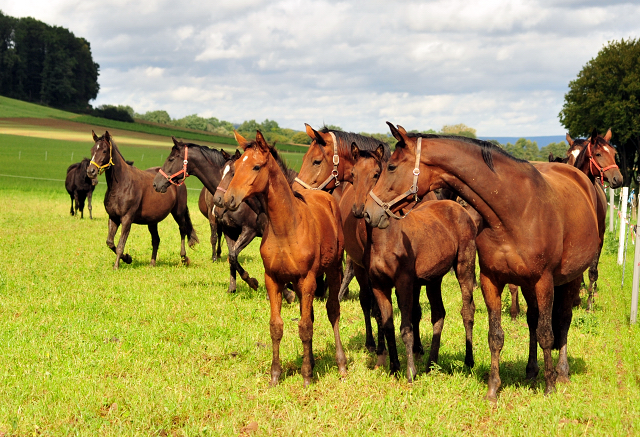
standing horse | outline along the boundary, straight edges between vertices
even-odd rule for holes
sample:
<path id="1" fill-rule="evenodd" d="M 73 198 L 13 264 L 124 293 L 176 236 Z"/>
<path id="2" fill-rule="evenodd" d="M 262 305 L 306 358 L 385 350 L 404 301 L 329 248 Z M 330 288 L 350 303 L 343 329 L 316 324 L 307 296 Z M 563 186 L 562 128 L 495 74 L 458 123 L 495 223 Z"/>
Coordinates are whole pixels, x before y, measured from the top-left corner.
<path id="1" fill-rule="evenodd" d="M 341 188 L 352 182 L 352 169 L 354 164 L 351 148 L 352 143 L 356 143 L 361 150 L 372 151 L 382 145 L 387 159 L 391 152 L 387 144 L 373 138 L 357 134 L 324 128 L 318 131 L 305 123 L 307 135 L 313 140 L 304 156 L 300 171 L 293 186 L 294 189 L 306 188 L 312 190 L 325 190 L 335 194 L 336 188 Z M 347 253 L 347 271 L 341 285 L 340 298 L 345 293 L 354 274 L 360 287 L 359 298 L 365 321 L 365 347 L 370 351 L 377 351 L 379 365 L 385 350 L 384 335 L 381 325 L 380 313 L 370 287 L 369 280 L 362 258 L 363 254 L 361 246 L 357 240 L 355 234 L 345 233 L 345 249 Z M 342 199 L 334 195 L 339 202 L 343 221 L 351 214 L 353 199 L 349 199 L 344 205 Z M 377 347 L 373 335 L 371 320 L 372 315 L 376 320 L 378 327 L 378 343 Z"/>
<path id="2" fill-rule="evenodd" d="M 160 241 L 156 224 L 163 220 L 170 212 L 178 224 L 181 237 L 181 256 L 183 264 L 189 265 L 189 259 L 186 254 L 184 238 L 188 236 L 188 242 L 190 247 L 199 242 L 192 224 L 187 205 L 187 192 L 184 186 L 172 188 L 166 195 L 159 194 L 152 189 L 152 181 L 159 168 L 154 168 L 143 171 L 127 164 L 108 131 L 100 138 L 92 131 L 95 144 L 91 149 L 91 162 L 87 169 L 87 176 L 94 179 L 104 170 L 107 186 L 104 201 L 105 208 L 109 217 L 107 245 L 116 255 L 114 269 L 118 269 L 121 258 L 126 263 L 130 264 L 133 260 L 129 254 L 123 253 L 132 223 L 147 225 L 152 238 L 152 248 L 151 265 L 155 267 L 158 248 Z M 120 224 L 122 225 L 118 246 L 114 246 L 114 237 Z"/>
<path id="3" fill-rule="evenodd" d="M 325 272 L 329 289 L 329 296 L 326 303 L 328 317 L 334 331 L 337 365 L 341 375 L 346 375 L 346 360 L 339 333 L 340 304 L 338 298 L 342 272 L 343 240 L 340 214 L 336 200 L 330 194 L 320 191 L 306 191 L 304 196 L 293 191 L 281 169 L 272 155 L 270 148 L 259 130 L 254 142 L 247 141 L 236 132 L 236 139 L 244 152 L 243 156 L 236 164 L 236 172 L 224 196 L 225 207 L 232 210 L 237 208 L 245 198 L 261 193 L 268 220 L 261 243 L 260 250 L 265 270 L 265 284 L 269 295 L 271 308 L 270 327 L 273 349 L 271 372 L 271 385 L 277 384 L 281 369 L 279 347 L 283 332 L 283 321 L 280 315 L 283 291 L 287 283 L 292 283 L 300 302 L 301 315 L 298 324 L 300 338 L 303 344 L 303 362 L 301 371 L 305 386 L 310 385 L 314 364 L 312 345 L 313 329 L 313 302 L 317 276 Z"/>
<path id="4" fill-rule="evenodd" d="M 515 158 L 488 142 L 457 137 L 407 133 L 402 127 L 389 124 L 392 133 L 398 141 L 396 148 L 365 206 L 365 218 L 371 225 L 383 228 L 389 224 L 387 213 L 394 206 L 389 203 L 406 203 L 410 194 L 420 196 L 428 191 L 447 186 L 459 193 L 461 197 L 475 208 L 485 221 L 476 241 L 479 255 L 481 287 L 488 312 L 491 361 L 487 398 L 495 401 L 500 383 L 499 358 L 505 336 L 501 326 L 501 293 L 506 283 L 520 285 L 528 305 L 527 320 L 530 332 L 529 357 L 526 372 L 529 379 L 538 375 L 537 342 L 543 350 L 544 358 L 545 394 L 554 391 L 557 377 L 560 381 L 569 381 L 569 369 L 567 357 L 567 336 L 572 316 L 572 304 L 579 291 L 581 276 L 594 258 L 599 243 L 596 212 L 596 195 L 592 184 L 585 175 L 573 167 L 551 163 L 532 164 Z M 551 348 L 560 349 L 558 364 L 554 370 Z"/>
<path id="5" fill-rule="evenodd" d="M 68 167 L 65 183 L 65 187 L 71 198 L 71 203 L 70 214 L 74 217 L 80 210 L 81 218 L 83 218 L 83 214 L 85 199 L 87 200 L 90 219 L 92 219 L 92 194 L 98 182 L 97 179 L 92 179 L 87 176 L 87 170 L 90 160 L 85 157 L 81 162 L 73 164 Z"/>
<path id="6" fill-rule="evenodd" d="M 191 143 L 185 143 L 172 137 L 174 145 L 161 170 L 156 176 L 153 182 L 153 186 L 156 191 L 162 192 L 172 185 L 183 183 L 188 176 L 193 175 L 201 181 L 206 189 L 211 193 L 215 193 L 220 182 L 226 165 L 232 158 L 229 154 L 223 151 Z M 254 291 L 259 287 L 256 279 L 251 277 L 238 262 L 238 254 L 254 237 L 246 238 L 247 233 L 255 232 L 256 225 L 255 214 L 249 205 L 242 205 L 225 220 L 217 216 L 213 206 L 207 210 L 210 223 L 215 223 L 222 231 L 227 242 L 229 252 L 230 276 L 228 291 L 233 294 L 236 290 L 236 271 L 240 272 L 241 277 Z M 242 243 L 247 238 L 246 245 Z M 242 245 L 237 244 L 240 239 Z"/>
<path id="7" fill-rule="evenodd" d="M 597 212 L 598 228 L 600 241 L 597 253 L 589 267 L 589 280 L 587 308 L 590 312 L 592 308 L 594 294 L 597 290 L 598 268 L 599 259 L 603 244 L 606 224 L 607 202 L 606 195 L 603 188 L 603 183 L 607 181 L 612 188 L 616 188 L 622 185 L 623 179 L 615 160 L 616 150 L 609 142 L 612 136 L 612 131 L 608 130 L 604 137 L 598 135 L 597 130 L 594 129 L 589 139 L 572 139 L 568 133 L 566 137 L 570 147 L 567 153 L 567 164 L 572 165 L 584 173 L 590 180 L 595 188 L 597 196 Z M 577 299 L 578 305 L 581 300 Z"/>
<path id="8" fill-rule="evenodd" d="M 212 248 L 212 261 L 217 261 L 221 255 L 221 250 L 222 228 L 218 226 L 216 218 L 212 211 L 214 206 L 213 200 L 213 196 L 209 190 L 205 187 L 203 187 L 200 193 L 198 203 L 199 209 L 201 213 L 208 221 L 210 225 L 211 234 L 210 241 Z"/>
<path id="9" fill-rule="evenodd" d="M 444 276 L 453 268 L 460 286 L 463 304 L 461 312 L 466 332 L 465 364 L 470 367 L 474 365 L 472 339 L 475 305 L 473 301 L 476 249 L 475 240 L 477 232 L 476 224 L 462 205 L 450 200 L 422 202 L 391 223 L 386 229 L 370 228 L 364 229 L 363 210 L 368 194 L 379 178 L 385 162 L 385 151 L 382 145 L 373 152 L 361 151 L 354 142 L 352 146 L 353 166 L 353 190 L 346 190 L 342 199 L 352 198 L 352 216 L 343 222 L 345 235 L 356 234 L 363 247 L 363 258 L 382 316 L 383 328 L 389 349 L 390 369 L 394 373 L 399 367 L 393 322 L 393 311 L 391 301 L 391 290 L 395 286 L 398 304 L 401 312 L 401 332 L 407 355 L 407 377 L 410 383 L 416 373 L 413 356 L 414 351 L 422 352 L 419 330 L 421 311 L 419 300 L 421 287 L 425 285 L 430 303 L 433 334 L 427 370 L 438 360 L 441 336 L 446 312 L 442 300 L 441 283 Z"/>

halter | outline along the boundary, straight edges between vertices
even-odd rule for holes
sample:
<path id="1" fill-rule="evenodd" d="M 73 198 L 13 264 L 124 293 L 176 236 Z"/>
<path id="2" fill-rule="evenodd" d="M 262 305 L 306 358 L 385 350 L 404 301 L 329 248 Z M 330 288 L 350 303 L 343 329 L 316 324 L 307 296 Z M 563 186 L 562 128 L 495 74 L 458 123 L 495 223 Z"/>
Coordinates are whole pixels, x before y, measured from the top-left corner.
<path id="1" fill-rule="evenodd" d="M 99 164 L 92 160 L 91 159 L 90 163 L 96 166 L 98 170 L 98 175 L 101 175 L 106 169 L 111 167 L 111 166 L 115 165 L 112 159 L 112 145 L 111 143 L 108 139 L 107 141 L 109 145 L 109 161 L 107 164 L 101 165 L 97 165 Z M 94 156 L 95 158 L 95 153 Z"/>
<path id="2" fill-rule="evenodd" d="M 600 183 L 604 186 L 604 172 L 610 169 L 615 168 L 619 168 L 617 164 L 610 165 L 604 168 L 600 166 L 594 158 L 591 149 L 591 142 L 588 143 L 587 150 L 589 158 L 590 172 L 595 176 L 597 172 L 594 172 L 593 167 L 600 173 Z"/>
<path id="3" fill-rule="evenodd" d="M 170 176 L 169 176 L 160 168 L 159 173 L 163 175 L 171 184 L 178 186 L 183 185 L 186 179 L 189 175 L 187 171 L 188 157 L 188 148 L 185 144 L 184 148 L 185 152 L 183 163 L 183 168 L 179 171 Z M 181 174 L 184 174 L 184 177 L 178 182 L 173 182 L 173 178 Z"/>
<path id="4" fill-rule="evenodd" d="M 340 182 L 338 179 L 338 173 L 339 157 L 337 149 L 337 141 L 335 136 L 333 132 L 329 132 L 333 140 L 333 147 L 334 151 L 333 158 L 333 163 L 334 167 L 331 173 L 327 178 L 321 185 L 317 187 L 313 187 L 308 184 L 297 177 L 296 176 L 295 181 L 302 185 L 304 188 L 314 190 L 322 190 L 335 178 L 335 183 L 334 188 L 339 186 Z"/>
<path id="5" fill-rule="evenodd" d="M 413 173 L 413 183 L 409 189 L 389 202 L 383 202 L 379 197 L 374 194 L 372 189 L 369 193 L 372 199 L 381 207 L 382 207 L 386 214 L 397 219 L 401 219 L 407 217 L 408 213 L 412 211 L 415 206 L 420 200 L 417 195 L 418 189 L 418 177 L 420 173 L 419 166 L 421 154 L 421 145 L 422 139 L 420 136 L 417 140 L 416 157 Z M 401 217 L 392 212 L 392 207 L 409 196 L 413 195 L 415 203 L 411 210 Z"/>

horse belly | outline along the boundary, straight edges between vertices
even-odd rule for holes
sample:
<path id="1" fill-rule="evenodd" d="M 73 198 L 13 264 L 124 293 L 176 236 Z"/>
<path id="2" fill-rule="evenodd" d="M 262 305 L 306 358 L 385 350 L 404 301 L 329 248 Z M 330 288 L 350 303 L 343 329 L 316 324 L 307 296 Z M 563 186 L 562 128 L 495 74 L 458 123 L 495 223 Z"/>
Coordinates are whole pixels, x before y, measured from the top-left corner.
<path id="1" fill-rule="evenodd" d="M 146 190 L 143 194 L 140 207 L 134 221 L 137 224 L 145 224 L 158 223 L 168 216 L 175 204 L 176 200 L 176 195 L 174 186 L 169 188 L 166 193 L 159 193 L 152 189 Z"/>

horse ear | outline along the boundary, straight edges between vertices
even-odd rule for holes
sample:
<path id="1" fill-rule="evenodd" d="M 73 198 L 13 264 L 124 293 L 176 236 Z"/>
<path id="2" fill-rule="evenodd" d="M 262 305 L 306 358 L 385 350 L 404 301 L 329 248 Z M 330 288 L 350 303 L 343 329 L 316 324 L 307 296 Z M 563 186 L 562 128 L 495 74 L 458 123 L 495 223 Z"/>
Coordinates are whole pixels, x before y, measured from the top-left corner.
<path id="1" fill-rule="evenodd" d="M 375 154 L 380 161 L 382 161 L 384 157 L 385 149 L 384 151 L 384 147 L 381 143 L 375 151 Z"/>
<path id="2" fill-rule="evenodd" d="M 391 133 L 396 140 L 398 140 L 399 143 L 403 143 L 404 141 L 404 139 L 396 127 L 391 123 L 387 121 L 388 122 L 386 122 L 390 129 Z"/>
<path id="3" fill-rule="evenodd" d="M 568 132 L 566 135 L 566 139 L 569 145 L 569 147 L 573 146 L 574 141 Z"/>
<path id="4" fill-rule="evenodd" d="M 234 130 L 234 135 L 235 139 L 238 143 L 240 147 L 244 150 L 250 143 L 251 142 L 247 140 L 242 136 L 240 134 L 237 130 Z"/>
<path id="5" fill-rule="evenodd" d="M 354 162 L 358 160 L 360 155 L 360 151 L 356 143 L 354 141 L 351 145 L 351 154 L 353 158 Z"/>
<path id="6" fill-rule="evenodd" d="M 104 136 L 105 140 L 107 140 L 110 144 L 112 140 L 112 138 L 109 132 L 107 131 L 106 130 Z"/>
<path id="7" fill-rule="evenodd" d="M 259 148 L 265 152 L 269 152 L 271 148 L 260 131 L 258 129 L 256 132 L 256 142 Z"/>
<path id="8" fill-rule="evenodd" d="M 175 146 L 178 146 L 179 145 L 179 141 L 173 136 L 171 137 Z"/>
<path id="9" fill-rule="evenodd" d="M 236 160 L 240 158 L 242 155 L 242 154 L 237 148 L 234 156 L 234 157 Z"/>
<path id="10" fill-rule="evenodd" d="M 597 136 L 598 138 L 598 133 L 597 128 L 594 128 L 592 132 L 591 136 L 589 140 L 590 143 L 595 143 Z"/>
<path id="11" fill-rule="evenodd" d="M 222 155 L 226 162 L 227 161 L 230 159 L 231 159 L 231 155 L 223 149 L 220 149 L 220 151 Z"/>
<path id="12" fill-rule="evenodd" d="M 96 142 L 100 139 L 99 138 L 92 129 L 92 135 L 95 143 Z"/>
<path id="13" fill-rule="evenodd" d="M 313 140 L 316 140 L 316 142 L 322 145 L 326 145 L 326 143 L 324 139 L 321 135 L 320 133 L 315 130 L 309 125 L 305 123 L 306 131 L 307 135 Z"/>
<path id="14" fill-rule="evenodd" d="M 612 135 L 611 128 L 609 128 L 607 132 L 603 138 L 608 142 L 610 142 Z"/>

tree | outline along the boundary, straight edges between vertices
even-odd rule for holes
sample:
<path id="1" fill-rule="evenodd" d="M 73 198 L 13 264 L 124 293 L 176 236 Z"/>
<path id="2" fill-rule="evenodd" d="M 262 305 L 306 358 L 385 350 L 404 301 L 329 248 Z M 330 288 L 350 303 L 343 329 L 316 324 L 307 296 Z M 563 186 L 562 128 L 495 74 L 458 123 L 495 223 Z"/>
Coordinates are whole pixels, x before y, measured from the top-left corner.
<path id="1" fill-rule="evenodd" d="M 507 143 L 504 147 L 505 150 L 513 156 L 517 158 L 524 159 L 530 161 L 535 161 L 542 160 L 540 156 L 540 151 L 538 147 L 536 142 L 523 138 L 519 138 L 515 144 Z M 545 156 L 544 161 L 548 160 Z"/>
<path id="2" fill-rule="evenodd" d="M 544 147 L 540 151 L 540 160 L 547 160 L 551 153 L 554 157 L 558 157 L 562 158 L 566 157 L 566 153 L 568 149 L 568 143 L 562 141 L 558 143 L 550 143 Z"/>
<path id="3" fill-rule="evenodd" d="M 171 124 L 171 118 L 167 111 L 161 110 L 154 111 L 148 111 L 143 115 L 137 113 L 135 117 L 140 119 L 154 123 L 165 124 Z"/>
<path id="4" fill-rule="evenodd" d="M 460 123 L 455 125 L 444 125 L 441 130 L 441 133 L 445 135 L 454 135 L 463 136 L 471 138 L 476 138 L 476 129 L 469 127 L 464 124 Z"/>
<path id="5" fill-rule="evenodd" d="M 611 142 L 619 151 L 620 167 L 627 185 L 631 178 L 636 179 L 640 153 L 640 40 L 634 39 L 612 41 L 582 68 L 576 79 L 570 82 L 569 90 L 565 96 L 565 102 L 559 116 L 560 121 L 574 138 L 581 137 L 588 137 L 593 129 L 597 128 L 599 132 L 605 132 L 608 128 L 612 129 L 613 136 Z"/>

